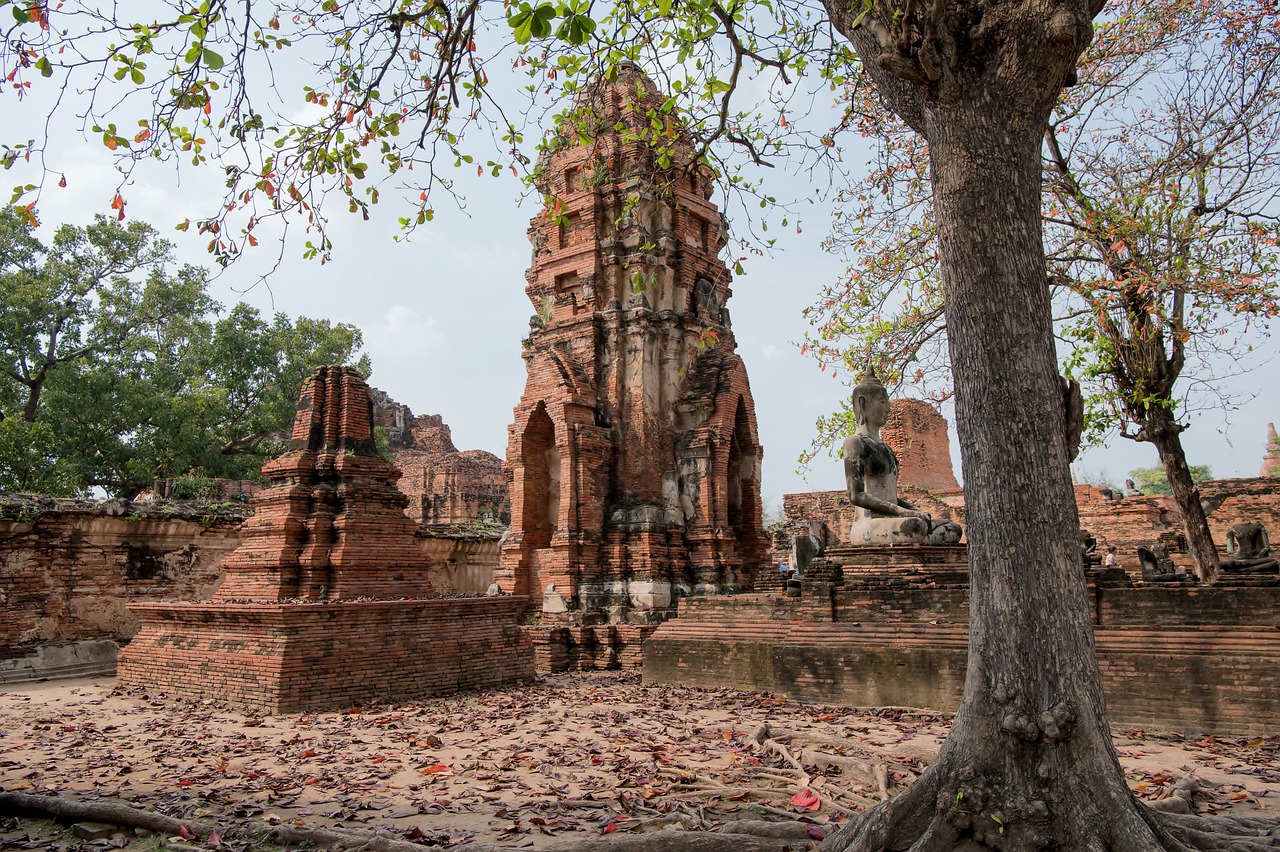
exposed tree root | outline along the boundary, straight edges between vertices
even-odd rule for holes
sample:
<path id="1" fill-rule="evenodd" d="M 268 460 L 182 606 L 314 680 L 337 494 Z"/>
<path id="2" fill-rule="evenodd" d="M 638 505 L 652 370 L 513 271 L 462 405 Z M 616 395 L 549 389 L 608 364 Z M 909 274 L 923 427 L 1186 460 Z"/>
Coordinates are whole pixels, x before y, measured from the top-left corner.
<path id="1" fill-rule="evenodd" d="M 981 786 L 971 778 L 963 785 L 979 803 L 970 808 L 953 778 L 948 785 L 940 765 L 908 791 L 855 817 L 849 825 L 823 842 L 822 852 L 886 852 L 893 849 L 914 852 L 976 852 L 993 849 L 1021 852 L 1028 850 L 1076 850 L 1086 852 L 1258 852 L 1280 848 L 1280 817 L 1205 816 L 1156 810 L 1137 800 L 1125 789 L 1114 794 L 1081 789 L 1081 802 L 1089 801 L 1096 817 L 1071 824 L 1051 821 L 1042 804 L 1007 798 L 982 800 Z M 1188 804 L 1199 789 L 1193 780 L 1186 780 L 1175 797 Z M 1090 812 L 1080 807 L 1074 816 Z"/>
<path id="2" fill-rule="evenodd" d="M 799 823 L 771 823 L 763 821 L 735 821 L 719 832 L 703 831 L 666 830 L 635 834 L 616 833 L 605 837 L 563 840 L 550 848 L 557 852 L 774 852 L 797 851 L 811 847 L 807 826 Z M 87 820 L 146 830 L 165 835 L 203 838 L 220 829 L 216 826 L 134 808 L 125 803 L 104 801 L 82 802 L 59 797 L 0 792 L 0 814 L 35 813 L 70 821 Z M 352 852 L 422 852 L 423 846 L 366 831 L 304 827 L 289 825 L 253 827 L 234 825 L 226 834 L 286 844 L 309 843 L 320 849 L 340 849 Z M 500 852 L 499 847 L 483 844 L 467 844 L 468 852 Z"/>

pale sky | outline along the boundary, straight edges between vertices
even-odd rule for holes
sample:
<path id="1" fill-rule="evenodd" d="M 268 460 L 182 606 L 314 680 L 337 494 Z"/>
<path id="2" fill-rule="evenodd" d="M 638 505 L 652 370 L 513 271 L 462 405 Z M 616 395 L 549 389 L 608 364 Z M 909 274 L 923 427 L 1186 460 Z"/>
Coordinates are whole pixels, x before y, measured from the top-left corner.
<path id="1" fill-rule="evenodd" d="M 465 214 L 441 198 L 435 220 L 419 229 L 408 242 L 395 242 L 398 218 L 411 210 L 389 191 L 367 223 L 335 203 L 331 209 L 334 261 L 324 266 L 301 258 L 305 238 L 300 229 L 290 235 L 282 266 L 271 275 L 268 286 L 252 285 L 276 254 L 266 238 L 248 259 L 213 281 L 211 293 L 228 306 L 241 298 L 268 314 L 275 310 L 359 325 L 374 367 L 370 382 L 419 414 L 441 413 L 460 449 L 483 449 L 505 457 L 508 426 L 526 380 L 520 345 L 533 310 L 523 290 L 531 251 L 525 232 L 537 208 L 529 199 L 519 206 L 522 185 L 514 177 L 475 179 L 460 180 L 469 205 Z M 765 458 L 762 490 L 767 508 L 777 505 L 783 493 L 843 488 L 840 462 L 821 456 L 805 480 L 796 473 L 796 457 L 810 445 L 815 418 L 835 408 L 849 389 L 799 352 L 807 324 L 800 311 L 814 300 L 823 284 L 838 279 L 844 263 L 820 249 L 830 209 L 816 200 L 802 215 L 803 233 L 796 233 L 794 217 L 773 256 L 748 258 L 727 306 L 752 385 Z M 1230 390 L 1242 397 L 1257 395 L 1235 412 L 1210 411 L 1197 417 L 1183 436 L 1190 464 L 1210 464 L 1217 478 L 1258 475 L 1268 421 L 1280 420 L 1271 393 L 1280 377 L 1274 363 L 1232 382 Z M 172 230 L 176 223 L 210 209 L 220 197 L 217 167 L 181 171 L 157 163 L 139 171 L 132 184 L 122 188 L 128 217 L 148 221 L 177 246 L 180 259 L 213 268 L 201 237 Z M 95 212 L 107 212 L 119 179 L 99 138 L 84 139 L 69 121 L 56 126 L 48 163 L 67 177 L 67 188 L 47 188 L 39 206 L 44 241 L 60 223 L 87 224 Z M 1158 464 L 1155 448 L 1114 437 L 1109 446 L 1088 451 L 1074 467 L 1121 483 L 1131 468 Z M 804 198 L 814 193 L 803 178 L 778 169 L 771 176 L 776 196 Z M 7 122 L 41 120 L 32 104 L 17 105 L 8 91 L 0 99 Z M 12 184 L 34 182 L 34 175 L 20 165 L 5 174 Z M 959 478 L 958 450 L 953 449 L 953 465 Z"/>

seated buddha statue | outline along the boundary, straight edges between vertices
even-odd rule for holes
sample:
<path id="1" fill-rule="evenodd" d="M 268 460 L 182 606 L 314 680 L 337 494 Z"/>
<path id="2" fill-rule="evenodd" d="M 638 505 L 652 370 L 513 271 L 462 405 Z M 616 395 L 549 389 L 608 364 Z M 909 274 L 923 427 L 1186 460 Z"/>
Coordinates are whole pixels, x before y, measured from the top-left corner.
<path id="1" fill-rule="evenodd" d="M 934 519 L 897 495 L 900 465 L 894 451 L 880 439 L 880 430 L 889 419 L 890 407 L 887 391 L 871 369 L 867 373 L 853 391 L 852 405 L 858 426 L 854 434 L 844 441 L 843 451 L 848 497 L 856 508 L 848 539 L 850 545 L 940 545 L 958 543 L 963 533 L 959 525 L 950 521 Z"/>
<path id="2" fill-rule="evenodd" d="M 1227 535 L 1227 556 L 1221 560 L 1221 570 L 1225 573 L 1272 574 L 1280 572 L 1280 563 L 1270 554 L 1269 537 L 1265 528 L 1257 522 L 1246 521 L 1236 524 L 1229 528 Z"/>

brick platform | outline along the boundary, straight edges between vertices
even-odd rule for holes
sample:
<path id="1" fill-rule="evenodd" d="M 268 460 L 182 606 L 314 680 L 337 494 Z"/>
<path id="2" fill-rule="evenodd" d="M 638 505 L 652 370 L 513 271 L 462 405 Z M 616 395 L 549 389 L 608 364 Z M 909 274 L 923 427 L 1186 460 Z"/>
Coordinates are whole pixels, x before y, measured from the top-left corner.
<path id="1" fill-rule="evenodd" d="M 663 624 L 645 644 L 644 677 L 647 682 L 769 690 L 802 700 L 838 702 L 864 706 L 896 705 L 955 710 L 963 688 L 967 642 L 967 589 L 838 589 L 822 600 L 746 596 L 682 599 L 678 618 Z M 1227 589 L 1089 586 L 1081 591 L 1093 598 L 1098 658 L 1113 724 L 1164 730 L 1249 735 L 1275 733 L 1280 716 L 1280 588 Z"/>
<path id="2" fill-rule="evenodd" d="M 117 668 L 121 682 L 184 697 L 209 698 L 257 712 L 280 713 L 445 695 L 460 691 L 529 681 L 534 678 L 532 647 L 514 619 L 526 601 L 521 597 L 279 604 L 151 603 L 130 606 L 145 622 L 139 634 L 122 653 Z"/>

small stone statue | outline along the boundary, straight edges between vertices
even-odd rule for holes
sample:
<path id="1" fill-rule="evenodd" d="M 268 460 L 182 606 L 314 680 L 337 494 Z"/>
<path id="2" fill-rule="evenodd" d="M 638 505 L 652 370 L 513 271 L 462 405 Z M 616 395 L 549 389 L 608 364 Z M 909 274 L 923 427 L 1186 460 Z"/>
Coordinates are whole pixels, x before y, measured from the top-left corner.
<path id="1" fill-rule="evenodd" d="M 794 536 L 791 558 L 791 563 L 798 576 L 803 576 L 810 563 L 823 555 L 825 548 L 824 523 L 820 520 L 810 520 L 808 534 Z"/>
<path id="2" fill-rule="evenodd" d="M 1082 529 L 1079 532 L 1079 536 L 1081 551 L 1082 563 L 1085 570 L 1090 570 L 1095 569 L 1102 563 L 1102 557 L 1097 551 L 1097 539 L 1088 530 Z"/>
<path id="3" fill-rule="evenodd" d="M 1263 526 L 1256 522 L 1241 522 L 1229 528 L 1227 535 L 1227 556 L 1220 563 L 1221 570 L 1226 573 L 1272 574 L 1280 573 L 1280 563 L 1270 555 L 1268 534 Z"/>
<path id="4" fill-rule="evenodd" d="M 1144 492 L 1138 489 L 1133 479 L 1125 479 L 1125 497 L 1137 497 L 1144 496 Z"/>
<path id="5" fill-rule="evenodd" d="M 1142 579 L 1146 582 L 1175 582 L 1181 579 L 1177 573 L 1167 547 L 1162 543 L 1155 543 L 1150 548 L 1143 546 L 1138 546 L 1137 551 L 1142 570 Z"/>
<path id="6" fill-rule="evenodd" d="M 858 426 L 856 432 L 844 441 L 843 451 L 848 497 L 857 508 L 848 539 L 851 545 L 892 545 L 897 544 L 940 545 L 958 543 L 962 534 L 960 526 L 951 521 L 937 520 L 898 497 L 897 488 L 900 465 L 892 449 L 880 439 L 880 430 L 888 421 L 890 410 L 888 392 L 870 368 L 853 392 L 852 403 Z"/>

